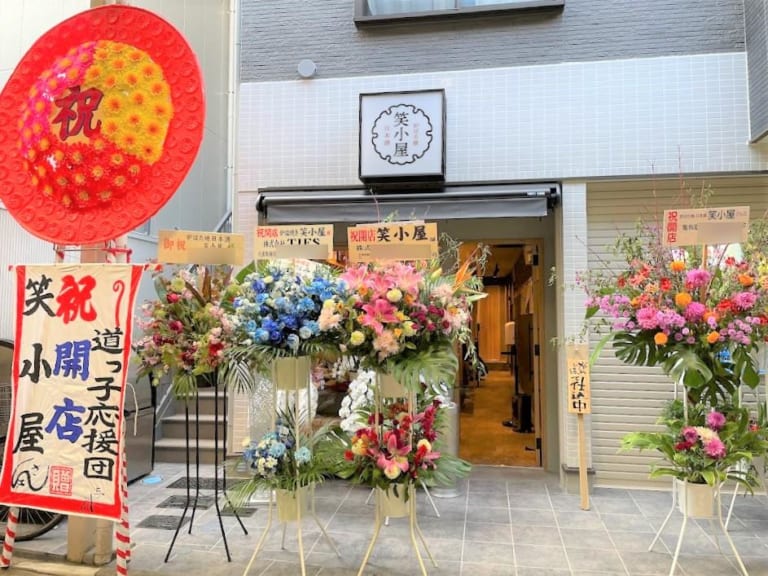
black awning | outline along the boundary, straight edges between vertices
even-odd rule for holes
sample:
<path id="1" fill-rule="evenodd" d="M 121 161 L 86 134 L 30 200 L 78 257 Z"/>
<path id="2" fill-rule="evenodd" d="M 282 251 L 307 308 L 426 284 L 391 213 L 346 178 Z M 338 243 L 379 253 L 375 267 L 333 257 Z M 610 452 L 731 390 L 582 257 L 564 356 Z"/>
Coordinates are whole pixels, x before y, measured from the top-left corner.
<path id="1" fill-rule="evenodd" d="M 468 218 L 531 217 L 547 216 L 548 210 L 559 201 L 560 183 L 514 184 L 451 185 L 437 191 L 391 192 L 373 194 L 369 189 L 353 188 L 260 189 L 256 206 L 262 218 L 271 224 L 326 223 L 348 222 L 352 223 L 380 221 L 396 211 L 398 219 L 442 220 Z"/>

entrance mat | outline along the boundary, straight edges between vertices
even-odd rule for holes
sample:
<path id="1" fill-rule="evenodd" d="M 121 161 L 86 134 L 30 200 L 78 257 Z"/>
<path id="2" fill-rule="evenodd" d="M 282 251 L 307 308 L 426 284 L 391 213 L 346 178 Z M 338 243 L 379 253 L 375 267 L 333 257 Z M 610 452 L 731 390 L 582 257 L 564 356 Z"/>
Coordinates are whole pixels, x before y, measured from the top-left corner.
<path id="1" fill-rule="evenodd" d="M 214 490 L 215 486 L 215 479 L 211 477 L 202 477 L 198 479 L 190 478 L 190 489 L 194 489 L 199 485 L 200 490 Z M 187 478 L 181 478 L 166 486 L 170 489 L 187 489 Z M 226 484 L 227 489 L 231 488 L 241 482 L 242 480 L 228 478 Z M 218 487 L 220 491 L 224 489 L 224 482 L 222 478 L 218 478 Z"/>
<path id="2" fill-rule="evenodd" d="M 257 510 L 257 508 L 249 507 L 236 508 L 238 516 L 242 518 L 247 517 L 251 517 Z M 225 505 L 221 510 L 221 515 L 233 517 L 234 516 L 234 512 L 233 508 L 229 505 Z"/>
<path id="3" fill-rule="evenodd" d="M 182 509 L 186 507 L 188 500 L 186 495 L 172 495 L 155 507 L 161 508 L 177 508 Z M 197 496 L 196 508 L 201 509 L 208 509 L 214 504 L 214 500 L 213 496 Z M 189 506 L 191 509 L 195 502 L 195 498 L 192 494 L 189 499 Z"/>
<path id="4" fill-rule="evenodd" d="M 137 527 L 144 528 L 171 530 L 175 530 L 179 524 L 180 516 L 162 515 L 153 515 L 146 518 L 139 523 Z M 189 517 L 185 517 L 182 524 L 183 525 L 189 522 Z"/>

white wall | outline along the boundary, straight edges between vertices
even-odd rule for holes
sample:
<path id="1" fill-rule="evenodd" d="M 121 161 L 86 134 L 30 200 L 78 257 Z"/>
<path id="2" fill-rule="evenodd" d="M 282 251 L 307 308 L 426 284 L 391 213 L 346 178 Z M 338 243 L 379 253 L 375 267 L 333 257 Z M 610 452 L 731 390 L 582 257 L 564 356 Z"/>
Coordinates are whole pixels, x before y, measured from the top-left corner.
<path id="1" fill-rule="evenodd" d="M 242 84 L 240 96 L 238 190 L 245 191 L 267 186 L 328 186 L 357 184 L 358 132 L 358 93 L 445 88 L 447 104 L 447 181 L 495 180 L 574 179 L 661 174 L 756 171 L 768 169 L 768 146 L 748 146 L 749 134 L 745 53 L 733 53 L 571 63 L 510 68 Z"/>

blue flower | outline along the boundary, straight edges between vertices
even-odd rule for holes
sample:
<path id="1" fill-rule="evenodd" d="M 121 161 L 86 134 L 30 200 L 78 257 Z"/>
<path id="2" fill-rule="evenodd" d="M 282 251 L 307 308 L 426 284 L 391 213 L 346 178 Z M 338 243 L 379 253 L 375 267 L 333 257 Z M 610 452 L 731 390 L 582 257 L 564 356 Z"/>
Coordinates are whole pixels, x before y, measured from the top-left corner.
<path id="1" fill-rule="evenodd" d="M 286 315 L 282 317 L 281 316 L 281 320 L 286 327 L 292 330 L 296 330 L 298 327 L 298 321 L 296 317 L 292 315 Z"/>
<path id="2" fill-rule="evenodd" d="M 254 320 L 251 319 L 246 322 L 245 327 L 246 330 L 249 334 L 255 332 L 258 326 Z"/>
<path id="3" fill-rule="evenodd" d="M 266 286 L 264 282 L 260 279 L 256 279 L 251 282 L 251 287 L 254 292 L 259 293 L 263 293 L 266 288 Z"/>
<path id="4" fill-rule="evenodd" d="M 301 446 L 295 453 L 295 458 L 297 463 L 300 464 L 308 463 L 311 459 L 312 455 L 311 451 L 305 446 Z"/>
<path id="5" fill-rule="evenodd" d="M 312 311 L 315 309 L 315 302 L 311 298 L 307 297 L 302 297 L 299 301 L 295 309 L 300 313 L 304 313 Z"/>
<path id="6" fill-rule="evenodd" d="M 278 330 L 273 330 L 269 332 L 269 339 L 274 343 L 279 343 L 281 342 L 283 338 L 282 333 Z"/>
<path id="7" fill-rule="evenodd" d="M 254 339 L 262 343 L 268 342 L 270 338 L 270 334 L 266 329 L 260 328 L 256 330 L 254 335 Z"/>
<path id="8" fill-rule="evenodd" d="M 286 448 L 285 444 L 280 442 L 275 442 L 269 449 L 269 455 L 275 458 L 280 458 L 285 454 Z"/>
<path id="9" fill-rule="evenodd" d="M 299 337 L 295 334 L 289 334 L 286 338 L 286 343 L 289 349 L 294 351 L 298 350 L 299 344 L 300 342 Z"/>
<path id="10" fill-rule="evenodd" d="M 310 339 L 313 334 L 311 329 L 305 325 L 300 328 L 298 333 L 300 338 L 304 340 Z"/>

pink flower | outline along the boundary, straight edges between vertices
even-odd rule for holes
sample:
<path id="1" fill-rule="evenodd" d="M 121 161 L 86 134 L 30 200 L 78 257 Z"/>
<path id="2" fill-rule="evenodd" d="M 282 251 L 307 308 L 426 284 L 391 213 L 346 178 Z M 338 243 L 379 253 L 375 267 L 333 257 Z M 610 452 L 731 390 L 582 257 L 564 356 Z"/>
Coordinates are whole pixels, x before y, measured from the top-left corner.
<path id="1" fill-rule="evenodd" d="M 726 449 L 724 444 L 718 437 L 713 437 L 704 443 L 704 451 L 710 458 L 717 459 L 723 459 L 726 455 Z"/>
<path id="2" fill-rule="evenodd" d="M 637 322 L 639 327 L 646 330 L 650 330 L 655 329 L 658 325 L 658 311 L 652 307 L 642 307 L 637 312 Z"/>
<path id="3" fill-rule="evenodd" d="M 699 302 L 691 302 L 686 308 L 684 312 L 685 318 L 690 321 L 695 322 L 702 318 L 706 310 L 706 306 Z"/>
<path id="4" fill-rule="evenodd" d="M 706 269 L 697 268 L 689 271 L 686 275 L 686 285 L 692 288 L 697 288 L 705 286 L 710 282 L 711 274 Z"/>
<path id="5" fill-rule="evenodd" d="M 362 306 L 362 310 L 366 313 L 359 317 L 359 321 L 362 326 L 369 327 L 379 336 L 383 330 L 383 323 L 394 323 L 398 322 L 396 314 L 397 308 L 383 298 L 378 298 L 371 304 L 366 304 Z"/>
<path id="6" fill-rule="evenodd" d="M 400 351 L 400 345 L 392 330 L 382 330 L 382 332 L 373 339 L 373 347 L 378 353 L 379 360 L 382 360 Z"/>
<path id="7" fill-rule="evenodd" d="M 682 435 L 686 442 L 693 444 L 698 440 L 698 433 L 694 427 L 688 426 L 682 429 Z"/>
<path id="8" fill-rule="evenodd" d="M 360 265 L 356 267 L 348 267 L 344 273 L 340 277 L 341 280 L 345 282 L 349 290 L 353 292 L 357 291 L 360 287 L 367 287 L 368 270 L 366 265 Z"/>
<path id="9" fill-rule="evenodd" d="M 712 411 L 707 414 L 706 419 L 706 425 L 711 429 L 717 431 L 721 430 L 724 426 L 726 422 L 726 417 L 721 413 L 716 411 Z"/>
<path id="10" fill-rule="evenodd" d="M 171 292 L 166 293 L 166 298 L 167 302 L 172 304 L 178 302 L 180 298 L 179 294 Z"/>
<path id="11" fill-rule="evenodd" d="M 731 300 L 734 306 L 740 310 L 748 310 L 752 308 L 757 300 L 757 295 L 752 292 L 741 292 L 734 295 Z"/>

